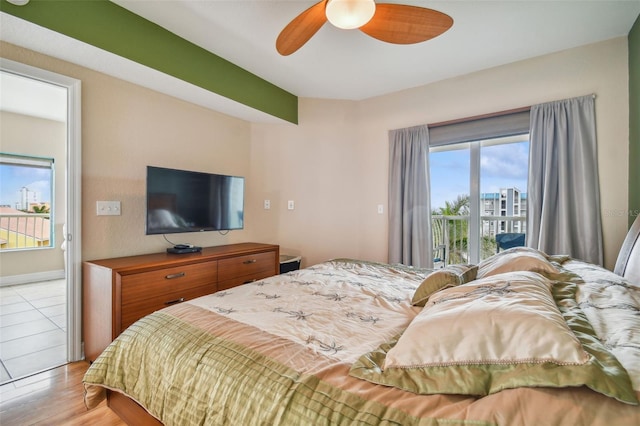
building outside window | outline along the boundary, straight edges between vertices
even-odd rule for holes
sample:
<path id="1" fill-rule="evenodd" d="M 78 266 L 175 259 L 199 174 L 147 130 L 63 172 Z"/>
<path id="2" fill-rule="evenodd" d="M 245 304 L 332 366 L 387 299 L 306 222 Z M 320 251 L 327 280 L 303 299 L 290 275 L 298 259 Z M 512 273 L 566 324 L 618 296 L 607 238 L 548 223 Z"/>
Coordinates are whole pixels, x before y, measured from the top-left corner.
<path id="1" fill-rule="evenodd" d="M 431 192 L 432 226 L 434 246 L 446 245 L 447 250 L 446 263 L 475 263 L 497 252 L 496 235 L 505 233 L 522 234 L 526 233 L 526 196 L 529 156 L 529 134 L 436 146 L 430 148 L 429 160 Z"/>
<path id="2" fill-rule="evenodd" d="M 53 203 L 54 161 L 50 158 L 42 158 L 4 153 L 0 153 L 0 250 L 15 250 L 53 247 L 53 229 L 51 225 L 54 208 Z"/>
<path id="3" fill-rule="evenodd" d="M 526 217 L 526 192 L 522 192 L 519 188 L 512 187 L 510 188 L 502 188 L 497 192 L 485 193 L 481 193 L 482 216 L 493 216 Z M 487 220 L 482 222 L 482 233 L 491 237 L 495 237 L 498 232 L 525 233 L 526 231 L 523 221 L 500 221 L 498 220 L 492 221 Z"/>

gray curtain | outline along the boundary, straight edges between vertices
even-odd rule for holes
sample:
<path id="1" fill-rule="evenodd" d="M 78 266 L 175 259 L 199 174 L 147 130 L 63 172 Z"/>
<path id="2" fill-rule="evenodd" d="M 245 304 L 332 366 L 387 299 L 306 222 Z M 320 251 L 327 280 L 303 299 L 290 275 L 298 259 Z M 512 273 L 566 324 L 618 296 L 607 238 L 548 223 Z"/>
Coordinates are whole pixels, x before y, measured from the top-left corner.
<path id="1" fill-rule="evenodd" d="M 530 128 L 530 164 L 527 199 L 527 245 L 550 254 L 567 254 L 580 260 L 603 265 L 603 251 L 599 193 L 594 96 L 590 95 L 582 97 L 532 106 Z"/>
<path id="2" fill-rule="evenodd" d="M 390 131 L 389 200 L 389 262 L 419 267 L 433 267 L 432 250 L 432 241 L 430 221 L 430 209 L 428 159 L 429 135 L 427 125 Z"/>

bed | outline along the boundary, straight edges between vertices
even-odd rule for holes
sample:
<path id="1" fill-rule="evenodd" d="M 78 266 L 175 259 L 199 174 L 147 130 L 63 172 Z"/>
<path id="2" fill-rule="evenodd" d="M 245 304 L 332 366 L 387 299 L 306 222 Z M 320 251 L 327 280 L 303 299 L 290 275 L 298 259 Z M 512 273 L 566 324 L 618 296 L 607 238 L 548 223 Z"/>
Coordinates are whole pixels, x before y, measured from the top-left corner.
<path id="1" fill-rule="evenodd" d="M 560 255 L 552 256 L 523 246 L 502 251 L 477 265 L 453 265 L 436 271 L 348 259 L 337 259 L 206 296 L 166 308 L 141 319 L 126 330 L 92 364 L 84 377 L 85 403 L 90 410 L 107 397 L 110 405 L 128 424 L 311 425 L 329 424 L 472 425 L 640 425 L 640 284 L 638 277 L 640 218 L 627 236 L 615 272 Z"/>

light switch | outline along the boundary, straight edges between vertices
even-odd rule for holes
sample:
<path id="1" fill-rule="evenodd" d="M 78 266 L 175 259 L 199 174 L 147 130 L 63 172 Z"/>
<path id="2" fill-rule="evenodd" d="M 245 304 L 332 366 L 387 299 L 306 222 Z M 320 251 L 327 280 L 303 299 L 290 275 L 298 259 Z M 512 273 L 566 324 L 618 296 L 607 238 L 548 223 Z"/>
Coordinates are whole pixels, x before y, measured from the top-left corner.
<path id="1" fill-rule="evenodd" d="M 379 214 L 383 214 L 384 212 L 384 205 L 382 204 L 378 204 L 377 209 L 377 213 Z"/>
<path id="2" fill-rule="evenodd" d="M 97 215 L 121 215 L 121 205 L 120 201 L 97 201 L 96 205 L 97 211 Z"/>
<path id="3" fill-rule="evenodd" d="M 288 203 L 288 210 L 294 210 L 295 206 L 295 204 L 293 200 L 289 200 Z"/>

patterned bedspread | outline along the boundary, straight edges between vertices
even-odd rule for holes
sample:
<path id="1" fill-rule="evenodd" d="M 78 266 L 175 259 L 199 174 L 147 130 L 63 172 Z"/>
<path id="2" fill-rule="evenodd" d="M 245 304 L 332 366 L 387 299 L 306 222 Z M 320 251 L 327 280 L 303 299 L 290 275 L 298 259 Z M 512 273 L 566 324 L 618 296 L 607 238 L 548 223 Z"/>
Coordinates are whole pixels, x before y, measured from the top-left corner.
<path id="1" fill-rule="evenodd" d="M 527 387 L 505 390 L 482 398 L 464 395 L 418 395 L 393 387 L 379 385 L 348 375 L 352 364 L 359 358 L 402 333 L 421 309 L 410 304 L 413 292 L 431 271 L 342 259 L 323 263 L 315 266 L 220 292 L 164 309 L 140 320 L 119 336 L 92 365 L 85 376 L 85 404 L 91 409 L 105 397 L 105 389 L 115 390 L 129 396 L 166 425 L 214 424 L 227 425 L 273 424 L 289 425 L 368 424 L 434 425 L 439 424 L 586 424 L 639 424 L 640 408 L 608 398 L 585 387 L 556 389 Z M 610 276 L 602 269 L 571 260 L 566 267 L 582 275 L 583 280 L 577 298 L 603 343 L 609 347 L 632 377 L 634 389 L 640 392 L 640 289 Z"/>
<path id="2" fill-rule="evenodd" d="M 561 264 L 564 268 L 579 275 L 583 282 L 578 288 L 576 299 L 579 305 L 589 320 L 600 340 L 606 348 L 610 350 L 626 368 L 632 381 L 635 390 L 640 392 L 640 283 L 631 283 L 610 271 L 587 263 L 571 260 Z"/>

